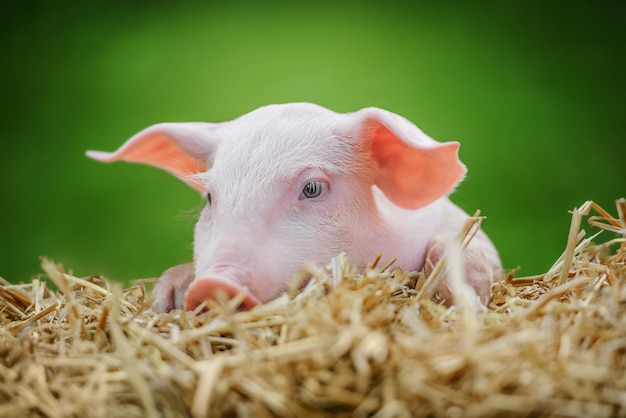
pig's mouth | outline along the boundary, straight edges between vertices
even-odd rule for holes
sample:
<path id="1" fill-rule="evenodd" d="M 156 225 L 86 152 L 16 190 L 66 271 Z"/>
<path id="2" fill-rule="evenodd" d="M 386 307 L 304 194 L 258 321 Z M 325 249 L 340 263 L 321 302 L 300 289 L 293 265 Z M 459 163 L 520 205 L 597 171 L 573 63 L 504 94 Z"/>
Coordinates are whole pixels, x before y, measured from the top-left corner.
<path id="1" fill-rule="evenodd" d="M 240 310 L 250 310 L 261 302 L 244 283 L 251 283 L 250 274 L 246 269 L 231 263 L 224 262 L 220 262 L 212 265 L 209 271 L 193 281 L 187 291 L 185 298 L 185 310 L 194 310 L 200 305 L 207 300 L 213 300 L 241 298 Z"/>

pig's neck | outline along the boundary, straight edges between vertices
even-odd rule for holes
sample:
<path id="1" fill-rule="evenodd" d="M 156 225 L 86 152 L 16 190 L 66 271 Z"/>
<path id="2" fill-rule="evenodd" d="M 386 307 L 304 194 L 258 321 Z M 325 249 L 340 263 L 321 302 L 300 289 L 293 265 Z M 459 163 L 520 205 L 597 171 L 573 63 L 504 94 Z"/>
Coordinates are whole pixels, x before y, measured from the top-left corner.
<path id="1" fill-rule="evenodd" d="M 374 200 L 378 210 L 380 229 L 377 233 L 381 235 L 379 241 L 382 246 L 377 252 L 383 252 L 383 258 L 397 257 L 396 265 L 406 270 L 412 271 L 422 269 L 428 244 L 434 236 L 441 233 L 458 231 L 462 226 L 462 220 L 466 217 L 459 216 L 458 211 L 463 212 L 445 197 L 417 210 L 408 210 L 400 208 L 389 201 L 380 190 L 375 187 L 373 189 Z"/>

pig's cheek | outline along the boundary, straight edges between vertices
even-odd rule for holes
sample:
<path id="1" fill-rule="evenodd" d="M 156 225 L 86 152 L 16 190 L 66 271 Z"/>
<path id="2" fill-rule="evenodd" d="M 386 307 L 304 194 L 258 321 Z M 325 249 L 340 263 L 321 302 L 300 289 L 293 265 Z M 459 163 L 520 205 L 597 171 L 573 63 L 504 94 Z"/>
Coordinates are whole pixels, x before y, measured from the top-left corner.
<path id="1" fill-rule="evenodd" d="M 206 206 L 202 211 L 194 228 L 195 230 L 195 238 L 196 242 L 199 238 L 205 237 L 209 235 L 209 231 L 213 228 L 214 217 L 212 215 L 211 210 Z"/>
<path id="2" fill-rule="evenodd" d="M 341 211 L 341 208 L 338 201 L 330 196 L 321 200 L 303 200 L 300 205 L 296 208 L 295 212 L 296 216 L 312 221 L 318 219 L 324 221 L 331 219 L 336 219 Z"/>
<path id="3" fill-rule="evenodd" d="M 211 211 L 207 204 L 202 210 L 199 217 L 199 222 L 208 222 L 211 217 Z"/>

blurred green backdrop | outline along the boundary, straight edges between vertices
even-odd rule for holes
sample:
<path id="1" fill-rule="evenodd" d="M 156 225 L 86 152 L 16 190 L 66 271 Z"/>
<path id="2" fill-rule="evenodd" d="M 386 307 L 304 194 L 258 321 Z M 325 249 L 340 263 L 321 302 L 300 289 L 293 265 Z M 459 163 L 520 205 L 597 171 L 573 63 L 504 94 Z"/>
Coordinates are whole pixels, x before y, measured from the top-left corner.
<path id="1" fill-rule="evenodd" d="M 520 275 L 537 274 L 548 268 L 564 248 L 570 219 L 568 211 L 591 198 L 614 213 L 614 199 L 625 195 L 624 40 L 624 2 L 569 2 L 549 7 L 547 2 L 413 2 L 219 2 L 111 1 L 77 2 L 10 2 L 0 5 L 2 57 L 0 68 L 2 146 L 0 150 L 0 276 L 12 281 L 26 281 L 40 271 L 38 257 L 45 254 L 81 275 L 98 274 L 121 280 L 156 276 L 169 266 L 190 260 L 194 213 L 201 199 L 188 187 L 164 173 L 148 167 L 124 164 L 102 165 L 84 157 L 85 149 L 113 150 L 134 133 L 151 124 L 166 121 L 226 121 L 264 104 L 308 100 L 344 113 L 372 105 L 404 115 L 439 141 L 460 140 L 461 155 L 470 172 L 452 199 L 470 212 L 479 207 L 488 218 L 483 225 L 497 245 L 507 268 L 521 267 Z"/>

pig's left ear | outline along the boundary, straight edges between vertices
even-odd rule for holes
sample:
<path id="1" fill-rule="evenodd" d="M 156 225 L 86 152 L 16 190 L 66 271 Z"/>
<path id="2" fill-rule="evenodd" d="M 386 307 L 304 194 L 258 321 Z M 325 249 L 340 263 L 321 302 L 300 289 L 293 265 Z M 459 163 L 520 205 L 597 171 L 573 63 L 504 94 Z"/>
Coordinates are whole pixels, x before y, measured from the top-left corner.
<path id="1" fill-rule="evenodd" d="M 466 168 L 458 158 L 459 142 L 439 143 L 428 136 L 412 123 L 396 114 L 377 108 L 367 108 L 351 114 L 351 130 L 359 132 L 359 140 L 365 140 L 369 148 L 375 169 L 374 181 L 391 202 L 400 207 L 407 209 L 418 209 L 450 193 L 461 180 L 466 172 Z"/>
<path id="2" fill-rule="evenodd" d="M 189 122 L 187 123 L 163 123 L 151 126 L 145 129 L 129 139 L 116 152 L 87 151 L 87 156 L 102 162 L 124 161 L 151 165 L 166 170 L 199 191 L 204 191 L 203 183 L 194 175 L 207 170 L 210 158 L 217 145 L 214 132 L 218 124 L 214 124 L 199 122 Z"/>

